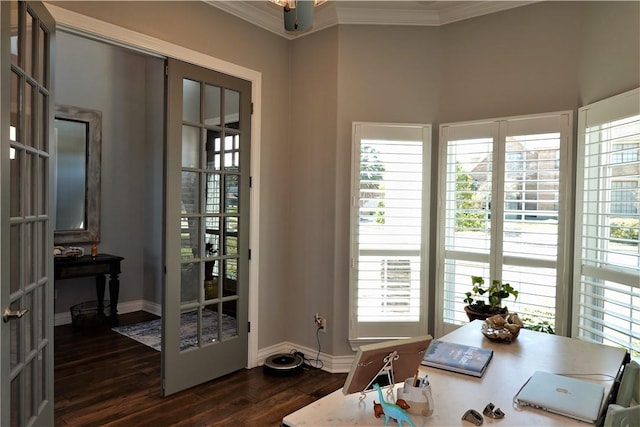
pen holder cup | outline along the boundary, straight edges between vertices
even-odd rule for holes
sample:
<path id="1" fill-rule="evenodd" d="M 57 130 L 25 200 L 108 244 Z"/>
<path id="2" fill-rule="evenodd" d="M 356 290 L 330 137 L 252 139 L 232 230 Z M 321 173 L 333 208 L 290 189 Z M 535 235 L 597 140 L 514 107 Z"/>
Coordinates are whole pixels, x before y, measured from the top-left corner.
<path id="1" fill-rule="evenodd" d="M 397 398 L 405 401 L 409 407 L 406 411 L 411 414 L 417 415 L 428 416 L 432 415 L 434 410 L 434 403 L 430 385 L 420 386 L 414 386 L 414 378 L 409 378 L 404 381 L 404 386 L 397 389 Z"/>

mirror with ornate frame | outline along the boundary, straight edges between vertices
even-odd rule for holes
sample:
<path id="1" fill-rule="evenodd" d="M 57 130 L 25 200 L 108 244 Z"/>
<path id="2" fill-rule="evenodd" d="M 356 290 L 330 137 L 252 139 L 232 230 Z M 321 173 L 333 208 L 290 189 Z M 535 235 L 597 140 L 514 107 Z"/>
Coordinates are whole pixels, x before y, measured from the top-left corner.
<path id="1" fill-rule="evenodd" d="M 56 206 L 56 221 L 54 235 L 54 244 L 59 245 L 71 243 L 97 243 L 100 238 L 100 208 L 102 115 L 99 111 L 57 104 L 55 116 L 56 156 L 55 170 Z"/>

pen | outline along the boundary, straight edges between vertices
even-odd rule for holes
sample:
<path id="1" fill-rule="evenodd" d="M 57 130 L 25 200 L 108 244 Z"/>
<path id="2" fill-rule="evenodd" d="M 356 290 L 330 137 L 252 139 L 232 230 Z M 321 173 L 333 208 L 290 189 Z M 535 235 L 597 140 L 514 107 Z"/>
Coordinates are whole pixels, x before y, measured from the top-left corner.
<path id="1" fill-rule="evenodd" d="M 415 374 L 413 379 L 413 383 L 414 387 L 418 387 L 418 377 L 419 371 L 417 370 Z"/>
<path id="2" fill-rule="evenodd" d="M 425 377 L 421 378 L 420 387 L 425 387 L 429 385 L 428 379 L 428 375 L 425 375 Z"/>

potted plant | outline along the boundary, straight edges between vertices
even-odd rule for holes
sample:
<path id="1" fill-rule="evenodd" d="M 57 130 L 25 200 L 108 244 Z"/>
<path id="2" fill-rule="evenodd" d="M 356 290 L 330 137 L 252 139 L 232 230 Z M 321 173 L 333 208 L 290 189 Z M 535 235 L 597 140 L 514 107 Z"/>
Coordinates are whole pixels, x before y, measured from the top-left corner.
<path id="1" fill-rule="evenodd" d="M 512 295 L 517 300 L 518 292 L 508 283 L 504 283 L 500 280 L 492 280 L 490 284 L 485 287 L 485 282 L 483 278 L 479 276 L 471 276 L 473 286 L 472 291 L 466 292 L 464 301 L 467 305 L 464 308 L 467 315 L 470 321 L 478 319 L 483 320 L 496 314 L 505 315 L 508 311 L 507 307 L 502 305 L 502 300 Z"/>

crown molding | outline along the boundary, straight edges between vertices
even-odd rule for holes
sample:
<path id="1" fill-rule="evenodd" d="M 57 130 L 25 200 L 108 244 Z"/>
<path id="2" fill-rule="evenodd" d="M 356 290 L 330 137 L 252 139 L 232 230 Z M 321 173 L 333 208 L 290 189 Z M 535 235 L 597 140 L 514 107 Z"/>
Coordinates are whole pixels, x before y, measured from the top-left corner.
<path id="1" fill-rule="evenodd" d="M 336 7 L 338 24 L 357 25 L 403 25 L 426 26 L 435 26 L 440 25 L 440 15 L 438 11 L 434 10 L 406 9 L 380 9 L 353 7 Z"/>
<path id="2" fill-rule="evenodd" d="M 464 2 L 442 9 L 439 14 L 440 22 L 439 26 L 471 18 L 507 10 L 540 2 L 539 0 L 533 1 L 490 1 Z"/>
<path id="3" fill-rule="evenodd" d="M 206 3 L 221 10 L 266 30 L 288 39 L 292 39 L 297 38 L 293 35 L 288 33 L 284 30 L 283 20 L 285 18 L 280 14 L 271 13 L 258 6 L 260 2 L 240 0 L 236 1 L 202 0 Z"/>
<path id="4" fill-rule="evenodd" d="M 439 26 L 467 19 L 536 3 L 541 0 L 527 1 L 460 1 L 446 7 L 433 9 L 422 8 L 416 3 L 416 7 L 388 8 L 369 7 L 363 6 L 353 7 L 353 1 L 344 6 L 337 0 L 327 2 L 315 9 L 313 27 L 307 31 L 296 33 L 291 33 L 284 30 L 281 8 L 264 0 L 260 1 L 246 0 L 201 0 L 210 5 L 282 37 L 289 39 L 293 39 L 337 25 L 390 25 L 423 26 Z"/>

